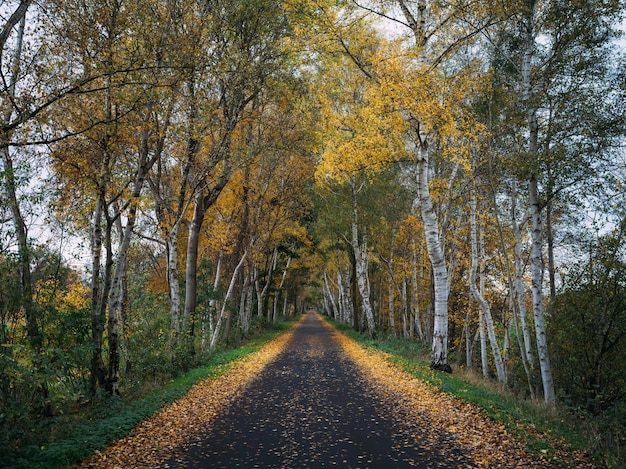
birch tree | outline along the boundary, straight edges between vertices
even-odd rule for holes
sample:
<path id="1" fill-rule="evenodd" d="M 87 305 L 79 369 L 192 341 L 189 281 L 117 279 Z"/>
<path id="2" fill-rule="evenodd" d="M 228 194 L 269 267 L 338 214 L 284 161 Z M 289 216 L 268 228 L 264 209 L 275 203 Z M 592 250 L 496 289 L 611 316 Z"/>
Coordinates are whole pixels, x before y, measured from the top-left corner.
<path id="1" fill-rule="evenodd" d="M 596 92 L 595 83 L 604 79 L 608 56 L 606 45 L 611 36 L 612 26 L 622 8 L 615 2 L 589 2 L 580 8 L 565 2 L 543 2 L 530 0 L 513 8 L 509 21 L 516 26 L 515 33 L 503 32 L 494 44 L 498 56 L 507 62 L 508 72 L 501 77 L 509 80 L 510 89 L 517 98 L 515 104 L 524 110 L 518 125 L 524 136 L 523 160 L 513 165 L 515 177 L 523 181 L 527 194 L 527 210 L 530 227 L 531 261 L 531 289 L 533 301 L 533 316 L 538 360 L 542 378 L 544 399 L 549 402 L 555 401 L 555 395 L 546 334 L 544 287 L 544 237 L 549 241 L 549 268 L 554 271 L 552 226 L 546 235 L 545 220 L 552 224 L 551 205 L 557 195 L 579 185 L 587 177 L 591 162 L 604 152 L 610 138 L 606 131 L 593 131 L 602 120 L 599 113 L 592 120 L 586 121 L 587 112 L 580 113 L 580 109 L 592 109 L 584 104 L 591 95 L 603 109 L 605 100 Z M 531 358 L 528 336 L 524 330 L 526 360 Z M 520 281 L 516 281 L 516 294 L 521 295 Z M 568 111 L 578 109 L 576 118 Z"/>

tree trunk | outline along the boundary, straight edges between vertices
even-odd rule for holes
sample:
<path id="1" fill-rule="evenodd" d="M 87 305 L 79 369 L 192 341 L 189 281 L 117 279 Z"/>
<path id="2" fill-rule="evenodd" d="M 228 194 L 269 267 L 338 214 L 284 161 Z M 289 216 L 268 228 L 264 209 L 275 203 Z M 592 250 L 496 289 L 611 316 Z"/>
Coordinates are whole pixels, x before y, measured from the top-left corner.
<path id="1" fill-rule="evenodd" d="M 555 394 L 550 362 L 549 358 L 543 311 L 543 299 L 542 230 L 541 209 L 537 177 L 533 172 L 529 178 L 528 183 L 530 214 L 532 224 L 531 235 L 531 267 L 533 310 L 539 362 L 543 385 L 545 402 L 554 402 Z M 532 62 L 535 50 L 535 27 L 534 18 L 536 6 L 535 0 L 530 0 L 525 25 L 525 38 L 522 68 L 522 75 L 524 99 L 527 114 L 528 136 L 528 155 L 533 161 L 537 158 L 538 144 L 539 124 L 536 107 L 533 102 L 534 89 L 532 82 Z"/>
<path id="2" fill-rule="evenodd" d="M 336 320 L 341 320 L 340 316 L 335 299 L 329 284 L 327 272 L 324 270 L 323 279 L 323 285 L 324 289 L 325 297 L 327 297 L 328 304 L 331 317 Z"/>
<path id="3" fill-rule="evenodd" d="M 531 264 L 533 309 L 538 355 L 544 393 L 544 400 L 552 403 L 555 399 L 555 393 L 548 350 L 547 337 L 545 326 L 543 311 L 543 277 L 542 254 L 542 239 L 541 216 L 539 204 L 539 199 L 536 179 L 532 177 L 529 184 L 532 226 L 532 243 Z"/>
<path id="4" fill-rule="evenodd" d="M 200 232 L 206 212 L 204 200 L 204 192 L 198 191 L 195 197 L 193 217 L 189 226 L 186 260 L 185 275 L 185 305 L 182 323 L 182 329 L 183 333 L 188 333 L 191 329 L 191 322 L 196 318 L 192 318 L 195 313 L 197 300 L 196 296 L 197 292 L 197 272 Z M 187 338 L 192 341 L 192 337 Z"/>
<path id="5" fill-rule="evenodd" d="M 352 219 L 351 223 L 352 231 L 352 244 L 355 256 L 355 266 L 357 283 L 362 302 L 363 311 L 367 324 L 369 334 L 371 338 L 376 338 L 376 328 L 373 310 L 370 299 L 370 292 L 368 276 L 367 242 L 365 236 L 359 241 L 358 218 L 358 211 L 356 195 L 356 189 L 354 183 L 352 185 Z"/>
<path id="6" fill-rule="evenodd" d="M 262 290 L 259 288 L 259 284 L 258 279 L 255 283 L 256 292 L 257 296 L 257 311 L 259 316 L 263 316 L 263 303 L 269 289 L 271 282 L 274 269 L 276 268 L 278 252 L 278 248 L 276 246 L 269 261 L 267 277 L 265 284 Z M 271 322 L 271 311 L 268 311 L 268 322 Z"/>
<path id="7" fill-rule="evenodd" d="M 449 292 L 448 277 L 443 248 L 439 235 L 437 218 L 428 187 L 428 150 L 421 145 L 419 149 L 418 160 L 418 172 L 417 183 L 421 214 L 425 232 L 426 245 L 433 273 L 434 305 L 434 318 L 432 338 L 431 369 L 448 372 L 452 371 L 448 361 L 447 351 L 448 343 L 448 296 Z"/>
<path id="8" fill-rule="evenodd" d="M 220 331 L 222 322 L 226 311 L 228 307 L 227 304 L 231 296 L 235 286 L 239 271 L 243 264 L 247 254 L 246 250 L 243 255 L 234 270 L 229 285 L 229 287 L 222 302 L 221 310 L 216 322 L 215 328 L 214 328 L 210 343 L 210 349 L 213 350 L 217 344 L 217 340 L 219 336 Z"/>
<path id="9" fill-rule="evenodd" d="M 531 336 L 530 326 L 527 319 L 526 308 L 524 301 L 524 291 L 522 279 L 523 275 L 523 266 L 521 250 L 522 240 L 521 231 L 517 223 L 516 204 L 517 197 L 514 185 L 511 195 L 511 219 L 512 229 L 515 237 L 514 254 L 515 278 L 513 295 L 515 299 L 516 305 L 519 315 L 522 331 L 524 343 L 523 351 L 524 355 L 523 359 L 528 363 L 531 368 L 533 367 L 534 359 Z"/>
<path id="10" fill-rule="evenodd" d="M 481 350 L 481 363 L 482 373 L 485 378 L 489 376 L 488 366 L 487 347 L 487 341 L 485 331 L 485 321 L 482 309 L 479 314 L 479 331 Z"/>
<path id="11" fill-rule="evenodd" d="M 252 306 L 252 296 L 253 284 L 252 273 L 249 268 L 245 275 L 241 294 L 239 312 L 241 336 L 245 338 L 249 335 Z"/>
<path id="12" fill-rule="evenodd" d="M 277 289 L 274 304 L 274 317 L 273 321 L 276 322 L 277 320 L 277 313 L 278 307 L 277 307 L 279 295 L 281 293 L 283 293 L 286 299 L 286 295 L 284 292 L 284 287 L 288 271 L 291 261 L 291 256 L 289 256 L 282 274 L 281 281 Z M 332 294 L 329 289 L 329 293 L 333 302 L 333 308 L 336 308 Z M 326 282 L 326 273 L 324 273 L 325 279 Z"/>
<path id="13" fill-rule="evenodd" d="M 476 285 L 476 274 L 478 266 L 478 251 L 477 228 L 476 215 L 477 207 L 475 190 L 472 188 L 470 198 L 470 231 L 471 253 L 471 266 L 469 274 L 469 285 L 471 293 L 478 303 L 481 310 L 494 358 L 498 380 L 503 383 L 506 383 L 506 374 L 504 365 L 495 333 L 494 326 L 489 303 L 485 299 L 481 291 L 479 291 Z"/>
<path id="14" fill-rule="evenodd" d="M 180 223 L 176 222 L 172 227 L 166 241 L 166 272 L 169 292 L 171 333 L 170 338 L 170 349 L 173 350 L 177 343 L 180 334 L 181 326 L 180 320 L 181 318 L 181 301 L 178 262 L 178 236 L 180 228 Z"/>
<path id="15" fill-rule="evenodd" d="M 387 265 L 389 271 L 387 288 L 388 292 L 388 311 L 389 329 L 394 336 L 396 335 L 395 316 L 395 292 L 394 269 L 394 252 L 395 230 L 392 230 L 390 251 L 389 258 Z M 404 327 L 406 331 L 406 321 Z"/>
<path id="16" fill-rule="evenodd" d="M 409 318 L 410 304 L 408 296 L 408 281 L 405 274 L 402 280 L 401 304 L 402 318 L 402 323 L 403 337 L 412 339 L 413 335 L 413 330 L 409 326 Z"/>
<path id="17" fill-rule="evenodd" d="M 417 255 L 416 248 L 417 250 L 417 244 L 413 238 L 413 245 L 412 254 L 413 258 L 412 281 L 412 301 L 413 315 L 412 326 L 414 322 L 417 331 L 418 337 L 421 342 L 425 342 L 425 337 L 422 326 L 422 322 L 419 303 L 419 285 L 418 278 Z"/>

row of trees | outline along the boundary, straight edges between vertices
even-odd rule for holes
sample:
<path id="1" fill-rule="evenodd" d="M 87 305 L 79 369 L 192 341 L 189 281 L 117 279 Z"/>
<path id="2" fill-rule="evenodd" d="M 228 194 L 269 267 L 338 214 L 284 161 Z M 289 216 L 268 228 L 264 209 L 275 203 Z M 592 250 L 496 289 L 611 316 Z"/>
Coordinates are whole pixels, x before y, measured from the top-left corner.
<path id="1" fill-rule="evenodd" d="M 5 439 L 20 441 L 23 419 L 33 413 L 44 416 L 101 394 L 120 395 L 123 385 L 166 379 L 198 362 L 221 343 L 246 337 L 262 322 L 271 322 L 302 307 L 304 295 L 298 273 L 303 267 L 297 251 L 308 242 L 302 223 L 310 209 L 306 191 L 314 169 L 312 114 L 303 102 L 308 87 L 298 71 L 292 11 L 274 1 L 84 1 L 4 2 L 2 32 L 2 127 L 0 133 L 2 159 L 0 321 L 1 418 Z"/>
<path id="2" fill-rule="evenodd" d="M 592 244 L 593 227 L 585 212 L 603 219 L 602 235 L 612 239 L 611 226 L 621 219 L 621 206 L 607 203 L 619 189 L 613 184 L 620 178 L 624 128 L 623 73 L 613 41 L 623 6 L 616 2 L 498 2 L 488 5 L 478 2 L 351 2 L 352 8 L 335 17 L 328 16 L 328 29 L 344 53 L 328 59 L 326 67 L 336 72 L 332 83 L 325 78 L 320 105 L 327 142 L 316 172 L 324 209 L 341 205 L 342 219 L 318 227 L 320 238 L 325 239 L 324 308 L 331 314 L 375 334 L 380 328 L 432 343 L 431 368 L 450 371 L 448 344 L 454 347 L 457 362 L 472 367 L 478 342 L 484 375 L 493 373 L 501 381 L 551 402 L 556 399 L 554 368 L 550 360 L 549 337 L 563 339 L 562 325 L 556 318 L 569 317 L 578 306 L 559 302 L 558 282 L 569 289 L 567 263 L 586 262 L 576 251 Z M 607 386 L 624 382 L 608 371 L 617 355 L 607 355 L 606 342 L 612 351 L 623 350 L 624 321 L 600 314 L 597 330 L 588 336 L 577 370 L 589 401 L 602 400 Z M 381 32 L 365 23 L 381 17 L 395 26 Z M 614 403 L 620 396 L 619 391 L 606 400 Z"/>
<path id="3" fill-rule="evenodd" d="M 387 0 L 366 2 L 239 0 L 82 0 L 34 2 L 4 1 L 0 40 L 1 104 L 0 309 L 3 424 L 12 425 L 24 415 L 24 402 L 42 414 L 70 400 L 89 399 L 102 391 L 116 396 L 124 385 L 174 373 L 194 363 L 221 342 L 248 335 L 254 326 L 316 302 L 329 314 L 370 334 L 392 333 L 431 345 L 431 368 L 449 372 L 453 363 L 475 366 L 521 392 L 553 402 L 559 390 L 577 402 L 602 407 L 619 399 L 625 374 L 615 359 L 624 349 L 622 257 L 621 154 L 625 125 L 623 60 L 611 46 L 623 6 L 617 1 L 452 2 Z M 585 213 L 596 216 L 602 230 L 595 230 Z"/>

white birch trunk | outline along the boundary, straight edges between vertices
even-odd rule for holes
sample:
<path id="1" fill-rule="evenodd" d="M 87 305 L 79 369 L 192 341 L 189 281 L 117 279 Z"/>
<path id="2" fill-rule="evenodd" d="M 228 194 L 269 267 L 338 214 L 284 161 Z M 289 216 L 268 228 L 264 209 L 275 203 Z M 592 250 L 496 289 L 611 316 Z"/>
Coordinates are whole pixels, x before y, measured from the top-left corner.
<path id="1" fill-rule="evenodd" d="M 288 299 L 286 294 L 284 295 L 283 304 L 283 313 L 282 313 L 284 317 L 287 317 L 288 313 Z"/>
<path id="2" fill-rule="evenodd" d="M 487 341 L 485 331 L 485 324 L 484 315 L 481 309 L 480 311 L 479 316 L 479 332 L 481 348 L 481 363 L 482 371 L 484 378 L 489 376 L 488 368 L 487 347 Z"/>
<path id="3" fill-rule="evenodd" d="M 210 349 L 214 349 L 217 343 L 223 320 L 226 310 L 228 301 L 233 292 L 236 281 L 237 276 L 241 267 L 243 264 L 247 254 L 246 250 L 235 268 L 233 272 L 229 286 L 224 298 L 222 301 L 222 305 L 219 316 L 218 316 L 215 327 L 212 334 L 210 344 Z"/>
<path id="4" fill-rule="evenodd" d="M 433 271 L 434 291 L 434 316 L 431 359 L 431 369 L 450 372 L 451 368 L 448 363 L 447 349 L 448 345 L 448 275 L 441 238 L 439 237 L 437 215 L 430 194 L 428 184 L 428 150 L 421 144 L 418 153 L 418 174 L 417 179 L 418 193 L 422 220 L 424 225 L 426 244 L 429 257 Z"/>
<path id="5" fill-rule="evenodd" d="M 394 270 L 394 250 L 395 232 L 392 232 L 391 239 L 391 243 L 389 260 L 388 265 L 389 274 L 388 281 L 388 312 L 389 326 L 391 331 L 394 336 L 396 335 L 395 322 L 395 293 Z"/>
<path id="6" fill-rule="evenodd" d="M 263 302 L 269 288 L 272 279 L 272 275 L 277 263 L 278 249 L 279 248 L 275 247 L 272 256 L 267 276 L 267 280 L 262 290 L 259 291 L 258 286 L 258 281 L 256 282 L 257 288 L 257 303 L 258 315 L 261 316 L 263 312 L 262 309 Z M 270 313 L 268 310 L 268 320 L 270 320 Z"/>
<path id="7" fill-rule="evenodd" d="M 413 252 L 412 287 L 412 300 L 413 314 L 412 327 L 414 323 L 417 330 L 418 337 L 420 341 L 424 342 L 425 338 L 422 326 L 422 323 L 419 305 L 418 282 L 417 254 L 416 249 L 417 249 L 416 244 L 414 239 L 413 242 Z"/>
<path id="8" fill-rule="evenodd" d="M 166 273 L 168 284 L 170 300 L 170 313 L 171 329 L 170 348 L 176 345 L 181 328 L 180 319 L 181 321 L 181 301 L 178 264 L 178 238 L 180 223 L 176 222 L 172 228 L 166 241 L 167 245 L 166 252 Z"/>
<path id="9" fill-rule="evenodd" d="M 402 314 L 402 319 L 403 337 L 408 338 L 413 338 L 413 330 L 409 327 L 408 300 L 408 289 L 407 284 L 408 282 L 406 276 L 404 276 L 402 282 L 401 308 Z"/>
<path id="10" fill-rule="evenodd" d="M 545 402 L 552 402 L 556 399 L 548 351 L 547 339 L 543 313 L 543 300 L 542 229 L 541 210 L 537 177 L 532 173 L 528 182 L 530 214 L 532 224 L 531 235 L 531 274 L 532 282 L 531 286 L 533 301 L 533 311 L 539 363 L 543 384 L 544 398 Z M 536 106 L 531 102 L 534 92 L 531 75 L 533 58 L 535 50 L 535 28 L 534 19 L 536 3 L 532 0 L 525 23 L 526 32 L 522 68 L 522 75 L 524 94 L 524 99 L 527 109 L 528 137 L 528 152 L 530 157 L 534 159 L 538 150 L 538 141 L 539 125 Z"/>
<path id="11" fill-rule="evenodd" d="M 330 309 L 332 317 L 336 320 L 340 319 L 336 301 L 333 294 L 329 284 L 327 272 L 325 270 L 323 277 L 325 295 L 327 295 Z"/>
<path id="12" fill-rule="evenodd" d="M 215 329 L 214 321 L 218 320 L 216 313 L 216 308 L 217 300 L 213 297 L 209 302 L 206 315 L 204 319 L 203 328 L 202 346 L 204 350 L 209 342 L 209 348 Z M 215 295 L 220 283 L 224 250 L 220 248 L 218 256 L 212 294 Z M 208 330 L 207 328 L 206 322 L 208 322 Z"/>
<path id="13" fill-rule="evenodd" d="M 254 280 L 250 278 L 254 275 L 250 272 L 248 272 L 245 278 L 241 294 L 240 309 L 239 313 L 240 319 L 240 329 L 242 337 L 246 337 L 249 333 L 252 310 L 252 300 Z"/>
<path id="14" fill-rule="evenodd" d="M 469 274 L 469 285 L 471 293 L 478 303 L 481 310 L 494 358 L 498 380 L 506 384 L 506 374 L 495 332 L 489 303 L 485 299 L 482 291 L 484 287 L 479 291 L 476 285 L 476 274 L 478 266 L 478 251 L 477 228 L 476 215 L 477 207 L 475 190 L 472 189 L 470 197 L 470 230 L 471 252 L 472 256 L 471 261 L 471 266 Z M 481 288 L 485 284 L 482 280 Z"/>
<path id="15" fill-rule="evenodd" d="M 517 222 L 517 215 L 516 211 L 517 201 L 516 186 L 514 185 L 511 195 L 511 220 L 512 228 L 515 240 L 514 251 L 514 258 L 515 276 L 513 297 L 514 297 L 519 315 L 523 337 L 523 360 L 533 369 L 534 359 L 532 345 L 530 325 L 528 324 L 526 308 L 524 302 L 524 292 L 522 279 L 523 275 L 523 264 L 521 251 L 522 241 L 521 231 Z"/>
<path id="16" fill-rule="evenodd" d="M 555 393 L 548 350 L 547 338 L 543 312 L 543 277 L 542 254 L 542 232 L 541 215 L 539 206 L 537 184 L 536 180 L 533 177 L 530 182 L 530 195 L 532 226 L 532 244 L 531 261 L 533 308 L 533 312 L 535 324 L 535 331 L 540 369 L 542 378 L 544 397 L 545 402 L 553 402 L 555 399 Z"/>
<path id="17" fill-rule="evenodd" d="M 292 257 L 288 257 L 285 267 L 282 274 L 281 281 L 278 287 L 276 295 L 274 299 L 274 307 L 273 322 L 276 322 L 278 317 L 278 299 L 279 293 L 283 293 L 286 300 L 286 293 L 283 291 L 286 278 L 291 261 Z"/>
<path id="18" fill-rule="evenodd" d="M 367 266 L 368 266 L 367 257 L 367 241 L 365 236 L 359 242 L 358 223 L 358 212 L 356 196 L 356 189 L 353 181 L 352 186 L 352 220 L 351 224 L 352 230 L 352 245 L 354 250 L 356 269 L 357 283 L 362 302 L 363 310 L 367 324 L 369 334 L 371 338 L 376 338 L 376 327 L 374 319 L 373 309 L 371 305 Z"/>
<path id="19" fill-rule="evenodd" d="M 470 313 L 468 309 L 465 318 L 464 330 L 465 336 L 465 364 L 467 368 L 473 368 L 472 357 L 472 343 L 470 335 L 471 335 L 470 324 Z"/>

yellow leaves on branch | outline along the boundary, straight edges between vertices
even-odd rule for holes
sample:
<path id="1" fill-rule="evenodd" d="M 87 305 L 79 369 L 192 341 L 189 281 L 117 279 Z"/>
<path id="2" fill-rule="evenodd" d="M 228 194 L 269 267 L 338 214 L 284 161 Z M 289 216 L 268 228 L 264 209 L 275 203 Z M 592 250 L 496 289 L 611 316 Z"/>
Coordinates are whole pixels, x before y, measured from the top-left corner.
<path id="1" fill-rule="evenodd" d="M 326 143 L 316 175 L 319 182 L 329 179 L 340 182 L 356 171 L 364 171 L 369 174 L 376 174 L 390 163 L 413 153 L 418 138 L 427 139 L 431 148 L 435 148 L 444 159 L 461 165 L 469 171 L 471 156 L 485 135 L 485 128 L 474 117 L 468 103 L 484 84 L 476 64 L 466 63 L 457 70 L 445 70 L 427 67 L 414 52 L 405 48 L 398 42 L 381 41 L 380 46 L 371 60 L 374 68 L 373 79 L 369 79 L 351 63 L 338 64 L 333 80 L 326 80 L 317 90 L 323 118 L 323 137 Z"/>

